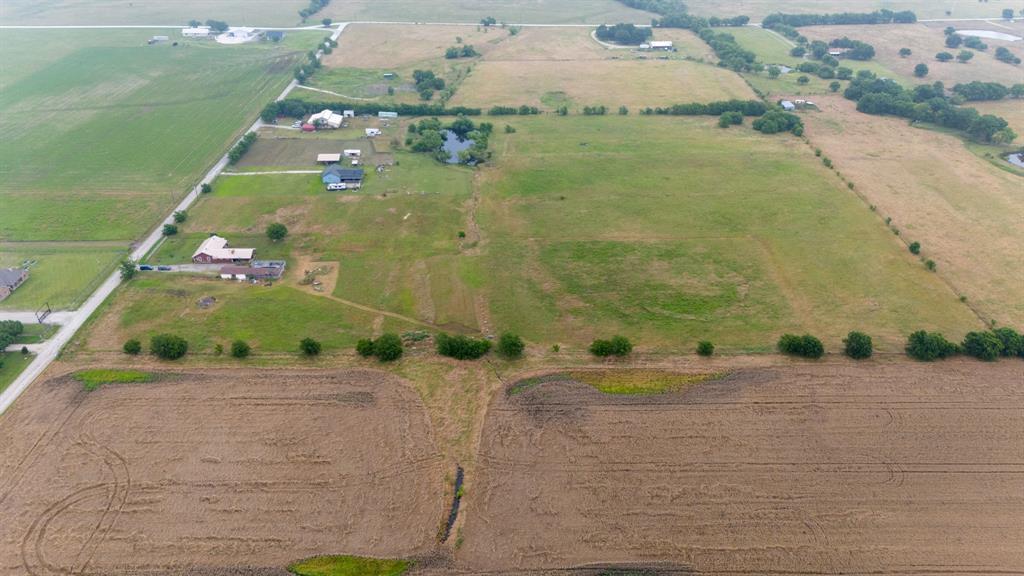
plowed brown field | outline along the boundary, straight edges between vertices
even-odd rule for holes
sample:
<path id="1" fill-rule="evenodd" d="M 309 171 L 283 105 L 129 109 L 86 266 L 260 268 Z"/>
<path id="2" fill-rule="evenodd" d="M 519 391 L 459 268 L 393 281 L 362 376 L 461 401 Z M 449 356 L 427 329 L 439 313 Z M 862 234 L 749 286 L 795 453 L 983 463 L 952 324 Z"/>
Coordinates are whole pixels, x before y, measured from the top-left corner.
<path id="1" fill-rule="evenodd" d="M 68 377 L 35 384 L 0 421 L 0 574 L 43 576 L 58 574 L 277 574 L 291 561 L 310 555 L 336 552 L 399 557 L 421 554 L 433 548 L 438 524 L 444 512 L 444 473 L 426 414 L 415 390 L 398 379 L 379 372 L 358 370 L 332 373 L 210 371 L 204 374 L 162 374 L 155 383 L 107 386 L 90 393 Z"/>
<path id="2" fill-rule="evenodd" d="M 493 402 L 483 436 L 477 478 L 467 486 L 465 542 L 457 557 L 463 567 L 493 573 L 545 573 L 593 565 L 660 566 L 668 573 L 748 574 L 1021 574 L 1024 568 L 1024 364 L 1014 361 L 991 365 L 962 361 L 930 365 L 903 363 L 871 366 L 819 365 L 747 371 L 676 394 L 648 397 L 606 396 L 579 382 L 548 382 Z"/>

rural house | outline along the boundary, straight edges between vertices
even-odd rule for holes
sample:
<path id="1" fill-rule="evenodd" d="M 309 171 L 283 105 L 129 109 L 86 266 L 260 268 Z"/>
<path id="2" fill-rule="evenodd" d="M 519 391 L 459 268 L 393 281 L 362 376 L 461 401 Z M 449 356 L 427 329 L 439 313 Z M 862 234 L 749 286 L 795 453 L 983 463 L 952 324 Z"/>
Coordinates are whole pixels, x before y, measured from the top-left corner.
<path id="1" fill-rule="evenodd" d="M 192 259 L 193 263 L 206 264 L 236 264 L 247 263 L 252 260 L 255 252 L 253 248 L 230 248 L 226 239 L 216 235 L 212 235 L 204 241 L 194 253 Z"/>
<path id="2" fill-rule="evenodd" d="M 324 185 L 341 184 L 345 184 L 349 187 L 355 188 L 359 188 L 364 176 L 364 171 L 360 168 L 344 168 L 338 164 L 332 164 L 325 169 L 322 175 L 322 181 Z"/>
<path id="3" fill-rule="evenodd" d="M 28 270 L 19 268 L 0 268 L 0 301 L 5 299 L 19 287 L 28 277 Z"/>
<path id="4" fill-rule="evenodd" d="M 311 115 L 307 123 L 315 126 L 318 124 L 322 124 L 334 129 L 340 128 L 343 122 L 343 115 L 335 113 L 329 109 L 326 109 L 318 113 Z"/>
<path id="5" fill-rule="evenodd" d="M 274 280 L 278 279 L 283 275 L 286 265 L 286 261 L 253 261 L 250 266 L 225 265 L 218 271 L 221 279 L 242 281 L 249 280 L 257 281 L 260 280 Z"/>
<path id="6" fill-rule="evenodd" d="M 672 41 L 652 41 L 648 44 L 651 50 L 657 50 L 670 51 L 673 49 L 674 45 Z"/>

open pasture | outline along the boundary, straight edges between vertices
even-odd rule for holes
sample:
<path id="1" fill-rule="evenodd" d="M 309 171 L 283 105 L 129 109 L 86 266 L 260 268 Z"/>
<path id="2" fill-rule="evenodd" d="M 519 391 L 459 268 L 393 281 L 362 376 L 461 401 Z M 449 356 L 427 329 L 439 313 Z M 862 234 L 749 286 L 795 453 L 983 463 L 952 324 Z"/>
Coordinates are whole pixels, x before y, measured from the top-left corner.
<path id="1" fill-rule="evenodd" d="M 823 337 L 831 350 L 850 329 L 868 330 L 882 350 L 900 351 L 907 333 L 925 326 L 956 336 L 981 325 L 955 293 L 914 259 L 859 198 L 821 165 L 810 149 L 788 135 L 765 136 L 743 127 L 723 131 L 709 118 L 547 116 L 514 119 L 515 134 L 501 136 L 495 147 L 502 152 L 494 167 L 485 170 L 479 219 L 488 271 L 487 292 L 494 324 L 538 342 L 587 343 L 594 337 L 622 332 L 652 350 L 685 350 L 704 337 L 733 350 L 769 350 L 783 331 L 809 331 Z"/>
<path id="2" fill-rule="evenodd" d="M 127 2 L 120 0 L 50 0 L 44 3 L 33 0 L 5 0 L 0 7 L 0 24 L 7 25 L 153 25 L 182 26 L 192 19 L 203 21 L 210 19 L 226 20 L 232 25 L 293 26 L 299 23 L 298 11 L 308 5 L 308 0 L 218 0 L 214 3 L 207 0 L 134 0 Z"/>
<path id="3" fill-rule="evenodd" d="M 563 93 L 577 107 L 600 105 L 609 106 L 613 112 L 623 105 L 633 109 L 689 102 L 753 98 L 754 94 L 739 76 L 727 70 L 708 64 L 677 60 L 527 61 L 485 61 L 477 65 L 452 99 L 451 104 L 488 108 L 493 105 L 516 106 L 526 104 L 549 109 L 556 107 L 547 105 L 543 95 L 551 93 Z"/>
<path id="4" fill-rule="evenodd" d="M 546 574 L 599 564 L 651 574 L 872 574 L 909 571 L 915 573 L 996 573 L 1024 571 L 1024 527 L 1017 521 L 1024 513 L 1024 470 L 1019 459 L 1024 441 L 1008 431 L 1024 427 L 1023 369 L 1019 361 L 988 365 L 971 361 L 950 361 L 941 365 L 899 364 L 793 366 L 774 369 L 741 370 L 720 381 L 697 384 L 683 392 L 641 397 L 605 395 L 585 384 L 565 380 L 542 383 L 511 396 L 500 394 L 493 399 L 484 428 L 477 471 L 468 484 L 464 543 L 457 558 L 468 572 Z"/>
<path id="5" fill-rule="evenodd" d="M 76 308 L 114 268 L 118 259 L 126 254 L 126 250 L 110 243 L 22 243 L 8 244 L 0 243 L 0 267 L 19 267 L 30 261 L 29 279 L 11 295 L 0 303 L 0 309 L 35 310 L 48 303 L 55 309 Z"/>
<path id="6" fill-rule="evenodd" d="M 426 553 L 434 546 L 437 525 L 444 512 L 444 470 L 422 402 L 408 383 L 375 370 L 319 373 L 233 370 L 196 373 L 156 372 L 154 382 L 105 385 L 90 393 L 68 375 L 36 384 L 0 420 L 0 500 L 4 507 L 4 529 L 0 534 L 0 572 L 15 574 L 81 573 L 217 573 L 278 574 L 296 559 L 341 551 L 370 556 L 403 557 Z"/>
<path id="7" fill-rule="evenodd" d="M 906 242 L 920 241 L 922 256 L 938 263 L 937 274 L 948 281 L 985 318 L 1013 326 L 1024 326 L 1024 269 L 1021 265 L 1019 246 L 1024 245 L 1024 206 L 1021 202 L 1021 177 L 1000 169 L 970 152 L 958 137 L 909 126 L 905 120 L 860 114 L 855 111 L 853 103 L 837 96 L 819 100 L 823 113 L 806 115 L 812 140 L 856 186 L 868 201 L 877 206 L 879 217 L 890 217 Z"/>
<path id="8" fill-rule="evenodd" d="M 740 0 L 725 3 L 720 0 L 686 0 L 690 13 L 705 16 L 726 16 L 747 15 L 755 22 L 759 22 L 767 15 L 778 12 L 793 13 L 819 13 L 870 12 L 881 9 L 914 11 L 919 18 L 988 18 L 999 19 L 1003 8 L 1021 9 L 1010 0 L 990 0 L 983 2 L 972 0 Z"/>
<path id="9" fill-rule="evenodd" d="M 936 60 L 935 55 L 944 51 L 956 55 L 961 49 L 951 49 L 945 46 L 944 28 L 948 25 L 964 29 L 985 29 L 1024 36 L 1024 28 L 1018 27 L 1008 30 L 1005 24 L 996 25 L 979 22 L 939 22 L 926 24 L 855 26 L 817 26 L 801 28 L 800 32 L 810 39 L 827 41 L 845 36 L 867 42 L 876 48 L 876 56 L 871 62 L 887 68 L 907 82 L 914 84 L 941 81 L 948 87 L 973 81 L 1000 82 L 1007 85 L 1022 82 L 1021 68 L 995 60 L 994 53 L 997 47 L 1005 46 L 1024 57 L 1024 43 L 982 39 L 989 47 L 984 51 L 974 51 L 974 56 L 967 64 L 954 61 L 944 63 Z M 918 79 L 913 74 L 914 67 L 919 63 L 925 63 L 929 69 L 928 76 Z M 856 70 L 863 64 L 855 61 L 843 61 L 843 65 Z M 899 50 L 904 47 L 912 49 L 911 56 L 904 58 L 899 55 Z"/>
<path id="10" fill-rule="evenodd" d="M 426 2 L 419 0 L 346 0 L 333 2 L 321 13 L 338 21 L 380 21 L 460 23 L 475 24 L 485 17 L 495 17 L 499 22 L 537 24 L 595 24 L 621 22 L 649 23 L 653 14 L 629 8 L 614 0 L 474 0 L 470 2 L 463 0 L 433 0 Z"/>
<path id="11" fill-rule="evenodd" d="M 470 26 L 454 26 L 397 24 L 391 25 L 351 24 L 341 36 L 338 48 L 324 58 L 325 67 L 342 67 L 372 69 L 385 69 L 415 65 L 427 67 L 439 61 L 443 63 L 446 48 L 459 45 L 455 40 L 461 36 L 464 44 L 473 45 L 478 52 L 485 54 L 499 44 L 510 37 L 508 31 L 498 28 L 477 30 Z"/>

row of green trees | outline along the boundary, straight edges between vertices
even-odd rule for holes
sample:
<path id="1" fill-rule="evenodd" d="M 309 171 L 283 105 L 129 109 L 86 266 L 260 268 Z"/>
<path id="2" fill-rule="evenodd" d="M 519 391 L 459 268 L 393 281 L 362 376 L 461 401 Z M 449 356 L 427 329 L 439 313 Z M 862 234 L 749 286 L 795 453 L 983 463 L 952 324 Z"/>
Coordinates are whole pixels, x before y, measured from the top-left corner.
<path id="1" fill-rule="evenodd" d="M 235 164 L 245 155 L 257 138 L 257 134 L 251 131 L 246 133 L 234 147 L 232 147 L 228 154 L 229 163 L 233 165 Z"/>
<path id="2" fill-rule="evenodd" d="M 16 341 L 19 336 L 24 332 L 24 327 L 22 323 L 18 321 L 5 320 L 7 321 L 0 321 L 0 353 Z M 3 357 L 0 355 L 0 368 L 3 368 Z"/>
<path id="3" fill-rule="evenodd" d="M 601 24 L 596 30 L 595 34 L 598 39 L 605 42 L 612 42 L 623 45 L 639 45 L 648 41 L 653 35 L 651 28 L 639 28 L 633 24 L 619 23 L 612 26 Z"/>
<path id="4" fill-rule="evenodd" d="M 481 55 L 472 45 L 464 45 L 460 47 L 456 46 L 447 48 L 445 52 L 445 58 L 448 59 L 471 58 Z"/>
<path id="5" fill-rule="evenodd" d="M 182 337 L 174 334 L 164 333 L 153 336 L 150 340 L 149 350 L 152 355 L 164 360 L 178 360 L 187 354 L 189 347 L 188 341 Z M 229 350 L 231 356 L 240 359 L 246 358 L 253 352 L 250 344 L 244 340 L 239 339 L 232 342 Z M 299 344 L 299 350 L 306 356 L 318 356 L 322 350 L 322 344 L 317 340 L 310 338 L 303 338 Z M 130 339 L 123 344 L 123 352 L 130 355 L 139 355 L 143 350 L 142 343 L 137 339 Z M 215 348 L 215 352 L 218 356 L 223 353 L 223 347 L 220 343 Z"/>
<path id="6" fill-rule="evenodd" d="M 1001 100 L 1008 97 L 1016 99 L 1024 98 L 1024 83 L 1018 83 L 1011 86 L 1006 86 L 997 82 L 989 82 L 973 81 L 969 83 L 953 85 L 952 91 L 959 96 L 965 101 L 988 101 Z"/>
<path id="7" fill-rule="evenodd" d="M 331 0 L 309 0 L 309 5 L 298 12 L 303 22 L 305 22 L 308 18 L 321 10 L 329 4 Z"/>
<path id="8" fill-rule="evenodd" d="M 727 112 L 738 112 L 746 116 L 760 116 L 766 113 L 770 107 L 761 100 L 738 100 L 734 99 L 726 101 L 714 101 L 707 103 L 693 103 L 673 105 L 669 107 L 647 108 L 641 110 L 640 115 L 661 115 L 684 116 L 706 115 L 717 116 Z"/>
<path id="9" fill-rule="evenodd" d="M 541 113 L 538 107 L 525 105 L 518 107 L 519 108 L 507 106 L 494 106 L 487 111 L 487 115 L 494 116 L 519 115 L 523 116 L 532 115 L 537 115 Z"/>
<path id="10" fill-rule="evenodd" d="M 816 14 L 797 14 L 777 13 L 771 14 L 762 21 L 762 25 L 766 28 L 775 28 L 781 26 L 795 28 L 808 26 L 831 25 L 870 25 L 900 23 L 914 23 L 918 20 L 916 14 L 909 10 L 896 12 L 886 9 L 866 13 L 855 13 L 851 12 Z"/>
<path id="11" fill-rule="evenodd" d="M 1024 336 L 1012 328 L 1004 327 L 988 331 L 974 331 L 967 334 L 959 345 L 946 339 L 941 333 L 935 332 L 917 331 L 909 336 L 906 348 L 907 354 L 916 359 L 924 361 L 932 361 L 962 354 L 986 361 L 994 361 L 1001 357 L 1024 357 Z"/>
<path id="12" fill-rule="evenodd" d="M 325 109 L 342 109 L 353 110 L 356 115 L 376 115 L 382 111 L 390 111 L 395 112 L 402 116 L 480 116 L 482 112 L 481 108 L 459 107 L 447 108 L 443 105 L 422 103 L 418 104 L 383 104 L 333 101 L 327 102 L 312 102 L 294 99 L 286 99 L 281 101 L 269 103 L 260 115 L 265 122 L 271 122 L 280 117 L 300 118 Z"/>

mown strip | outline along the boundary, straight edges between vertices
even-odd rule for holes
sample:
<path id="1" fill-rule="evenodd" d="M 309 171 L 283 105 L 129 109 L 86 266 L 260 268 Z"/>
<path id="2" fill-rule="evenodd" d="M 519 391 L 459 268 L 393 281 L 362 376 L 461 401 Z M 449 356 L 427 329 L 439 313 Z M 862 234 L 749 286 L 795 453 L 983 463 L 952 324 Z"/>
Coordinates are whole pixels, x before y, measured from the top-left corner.
<path id="1" fill-rule="evenodd" d="M 412 565 L 409 561 L 401 560 L 388 560 L 342 555 L 333 555 L 331 556 L 320 556 L 301 561 L 288 566 L 288 571 L 299 576 L 399 576 L 405 573 Z"/>
<path id="2" fill-rule="evenodd" d="M 130 370 L 96 369 L 81 371 L 74 374 L 75 379 L 83 384 L 84 389 L 88 391 L 93 391 L 106 384 L 123 383 L 140 383 L 151 382 L 155 380 L 155 375 L 150 373 L 140 371 Z"/>

